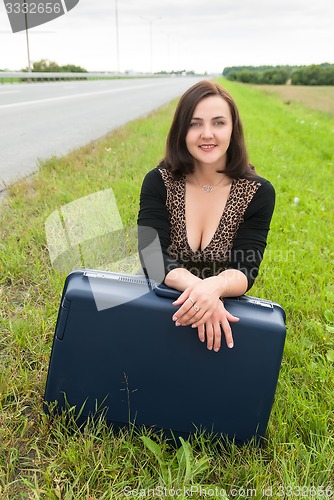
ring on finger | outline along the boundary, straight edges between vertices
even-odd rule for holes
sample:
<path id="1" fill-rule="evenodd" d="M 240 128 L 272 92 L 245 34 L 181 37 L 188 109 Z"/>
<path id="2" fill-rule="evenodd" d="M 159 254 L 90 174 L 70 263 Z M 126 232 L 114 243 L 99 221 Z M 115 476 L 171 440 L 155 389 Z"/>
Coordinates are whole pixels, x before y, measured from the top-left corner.
<path id="1" fill-rule="evenodd" d="M 195 304 L 194 303 L 193 307 L 196 313 L 197 312 L 198 312 L 200 308 Z"/>
<path id="2" fill-rule="evenodd" d="M 194 306 L 194 300 L 190 297 L 188 297 L 188 300 L 190 300 Z"/>

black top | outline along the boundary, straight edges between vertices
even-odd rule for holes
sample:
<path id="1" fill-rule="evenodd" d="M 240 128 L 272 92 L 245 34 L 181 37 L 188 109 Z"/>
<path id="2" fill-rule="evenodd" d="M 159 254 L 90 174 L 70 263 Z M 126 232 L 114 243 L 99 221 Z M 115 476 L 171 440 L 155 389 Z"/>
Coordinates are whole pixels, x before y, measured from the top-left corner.
<path id="1" fill-rule="evenodd" d="M 237 269 L 245 274 L 248 280 L 248 291 L 251 287 L 258 273 L 259 266 L 262 260 L 275 202 L 275 191 L 270 182 L 256 175 L 250 180 L 246 179 L 233 179 L 230 193 L 217 230 L 209 245 L 202 251 L 194 251 L 190 249 L 186 235 L 184 203 L 185 189 L 185 179 L 173 180 L 170 172 L 158 166 L 145 176 L 142 186 L 140 198 L 140 209 L 138 217 L 138 240 L 139 252 L 144 271 L 149 277 L 161 282 L 170 270 L 177 267 L 185 267 L 202 278 L 215 275 L 227 268 Z"/>

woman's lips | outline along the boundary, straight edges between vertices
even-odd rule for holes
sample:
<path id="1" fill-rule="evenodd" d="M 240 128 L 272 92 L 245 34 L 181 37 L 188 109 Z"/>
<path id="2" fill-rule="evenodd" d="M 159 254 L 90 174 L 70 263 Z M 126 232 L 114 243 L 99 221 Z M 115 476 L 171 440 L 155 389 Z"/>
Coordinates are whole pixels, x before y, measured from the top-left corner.
<path id="1" fill-rule="evenodd" d="M 204 144 L 199 146 L 201 150 L 208 152 L 213 150 L 216 146 L 215 144 Z"/>

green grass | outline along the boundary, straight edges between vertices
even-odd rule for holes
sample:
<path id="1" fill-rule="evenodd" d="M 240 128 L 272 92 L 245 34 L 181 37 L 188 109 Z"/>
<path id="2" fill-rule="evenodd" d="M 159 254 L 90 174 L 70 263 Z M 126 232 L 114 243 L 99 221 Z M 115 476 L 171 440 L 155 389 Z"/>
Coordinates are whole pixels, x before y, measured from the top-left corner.
<path id="1" fill-rule="evenodd" d="M 1 72 L 0 74 L 0 84 L 11 83 L 20 83 L 21 80 L 18 78 L 1 78 Z"/>
<path id="2" fill-rule="evenodd" d="M 191 446 L 186 440 L 177 451 L 160 437 L 131 430 L 115 436 L 102 422 L 88 424 L 82 432 L 77 429 L 73 420 L 68 426 L 61 417 L 52 421 L 42 413 L 42 400 L 58 305 L 65 275 L 51 266 L 46 243 L 44 224 L 51 213 L 66 204 L 101 190 L 112 188 L 125 226 L 132 228 L 136 220 L 140 184 L 145 172 L 154 167 L 163 155 L 165 138 L 175 106 L 174 102 L 146 118 L 135 121 L 103 138 L 63 158 L 52 158 L 43 164 L 36 175 L 10 187 L 6 197 L 0 201 L 0 301 L 0 499 L 108 499 L 143 498 L 176 498 L 175 492 L 188 489 L 194 494 L 190 498 L 223 498 L 224 488 L 229 498 L 265 498 L 264 489 L 273 498 L 331 498 L 334 491 L 333 417 L 334 399 L 334 285 L 332 276 L 334 252 L 333 189 L 333 150 L 334 122 L 332 118 L 296 105 L 285 105 L 276 96 L 264 95 L 258 90 L 239 84 L 223 81 L 238 102 L 243 120 L 251 159 L 259 174 L 271 180 L 277 191 L 277 202 L 266 253 L 259 277 L 250 294 L 278 301 L 287 312 L 287 341 L 275 401 L 269 422 L 266 440 L 261 448 L 250 444 L 240 447 L 228 444 L 225 448 L 202 435 L 196 436 Z"/>

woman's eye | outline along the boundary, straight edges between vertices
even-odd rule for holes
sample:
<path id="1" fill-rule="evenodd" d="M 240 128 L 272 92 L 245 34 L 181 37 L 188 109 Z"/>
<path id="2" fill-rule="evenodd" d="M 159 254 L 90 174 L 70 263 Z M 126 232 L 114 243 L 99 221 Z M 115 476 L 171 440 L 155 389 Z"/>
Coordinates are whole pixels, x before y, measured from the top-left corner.
<path id="1" fill-rule="evenodd" d="M 192 127 L 195 127 L 200 125 L 199 122 L 193 122 L 189 125 Z"/>
<path id="2" fill-rule="evenodd" d="M 218 121 L 214 124 L 217 125 L 224 125 L 224 122 L 222 121 Z"/>

